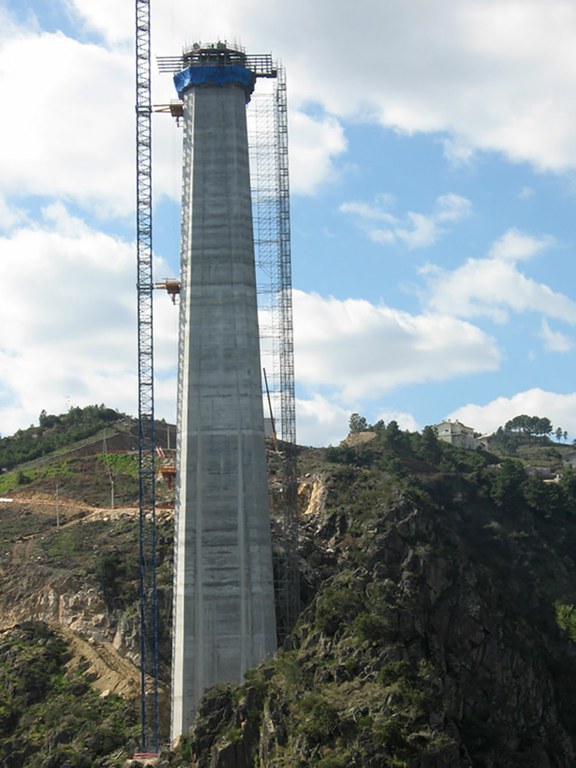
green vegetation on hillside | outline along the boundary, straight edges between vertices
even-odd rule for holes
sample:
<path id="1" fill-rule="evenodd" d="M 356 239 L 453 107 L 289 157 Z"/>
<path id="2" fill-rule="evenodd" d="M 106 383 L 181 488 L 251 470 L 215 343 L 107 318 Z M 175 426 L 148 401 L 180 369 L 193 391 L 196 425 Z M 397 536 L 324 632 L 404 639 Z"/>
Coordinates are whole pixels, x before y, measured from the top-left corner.
<path id="1" fill-rule="evenodd" d="M 301 517 L 300 541 L 303 564 L 303 592 L 309 600 L 291 640 L 274 660 L 249 673 L 245 686 L 218 686 L 206 694 L 190 737 L 183 740 L 175 766 L 216 764 L 216 755 L 226 764 L 265 768 L 382 768 L 437 768 L 472 765 L 482 768 L 535 768 L 544 765 L 572 768 L 576 733 L 571 692 L 576 684 L 574 598 L 576 590 L 576 475 L 567 469 L 559 483 L 547 483 L 529 474 L 522 462 L 481 451 L 457 449 L 438 440 L 432 427 L 419 434 L 401 431 L 395 423 L 370 426 L 359 420 L 360 430 L 339 446 L 312 453 L 310 468 L 304 450 L 301 455 L 301 472 L 312 471 L 322 487 L 323 506 Z"/>
<path id="2" fill-rule="evenodd" d="M 83 408 L 73 407 L 65 414 L 55 415 L 47 414 L 44 410 L 39 414 L 39 426 L 17 431 L 13 436 L 0 438 L 0 468 L 11 469 L 17 465 L 37 458 L 90 436 L 120 419 L 126 416 L 103 405 L 91 405 Z"/>
<path id="3" fill-rule="evenodd" d="M 515 452 L 520 446 L 541 445 L 553 446 L 567 440 L 568 433 L 560 427 L 554 428 L 548 417 L 530 416 L 523 414 L 513 418 L 497 429 L 496 433 L 491 438 L 491 443 L 495 448 L 499 448 L 504 451 Z M 556 443 L 551 440 L 550 435 L 555 435 Z"/>
<path id="4" fill-rule="evenodd" d="M 111 499 L 111 479 L 114 483 L 115 494 L 114 496 L 115 506 L 138 506 L 138 456 L 133 454 L 96 454 L 84 457 L 70 454 L 65 458 L 47 456 L 45 461 L 40 464 L 21 469 L 17 467 L 0 475 L 0 496 L 7 496 L 21 490 L 39 492 L 56 498 L 56 488 L 61 498 L 74 499 L 96 506 L 110 507 Z"/>
<path id="5" fill-rule="evenodd" d="M 557 482 L 545 483 L 529 471 L 532 467 L 562 465 L 558 446 L 530 434 L 509 454 L 459 449 L 439 440 L 433 426 L 416 433 L 401 430 L 396 422 L 369 425 L 359 416 L 350 437 L 336 448 L 300 450 L 301 493 L 300 546 L 302 613 L 297 626 L 277 657 L 248 672 L 244 686 L 220 685 L 205 693 L 192 734 L 183 739 L 177 751 L 160 757 L 159 768 L 217 765 L 250 768 L 441 768 L 471 764 L 483 768 L 572 768 L 576 745 L 576 716 L 573 712 L 576 570 L 576 471 L 566 468 Z M 23 493 L 17 514 L 1 516 L 0 587 L 5 611 L 29 589 L 29 604 L 48 583 L 58 590 L 99 592 L 95 610 L 105 612 L 112 632 L 121 625 L 124 643 L 137 642 L 138 566 L 137 517 L 129 511 L 114 516 L 76 506 L 56 529 L 51 506 L 33 505 Z M 25 625 L 33 651 L 26 651 L 34 677 L 37 653 L 44 661 L 37 688 L 47 696 L 26 699 L 16 717 L 9 703 L 19 684 L 13 682 L 9 646 L 27 645 L 21 635 L 0 635 L 0 736 L 15 753 L 0 763 L 7 768 L 108 768 L 133 736 L 133 721 L 117 709 L 82 712 L 94 702 L 94 692 L 85 695 L 83 672 L 61 668 L 67 650 L 57 635 Z M 23 470 L 33 491 L 53 487 L 56 478 L 78 500 L 106 499 L 111 474 L 121 490 L 137 480 L 135 457 L 127 454 L 65 455 L 6 474 L 14 477 Z M 158 577 L 161 681 L 169 680 L 173 533 L 172 521 L 162 515 L 158 527 Z M 68 725 L 62 737 L 47 699 L 57 702 Z M 77 722 L 67 712 L 69 691 L 78 692 Z M 105 732 L 93 743 L 86 734 L 89 720 L 95 733 Z M 14 751 L 26 726 L 25 753 Z"/>
<path id="6" fill-rule="evenodd" d="M 123 751 L 130 739 L 135 745 L 138 732 L 134 708 L 115 695 L 103 697 L 93 690 L 82 666 L 68 667 L 70 656 L 65 640 L 39 622 L 29 622 L 0 633 L 0 764 L 6 768 L 110 768 L 124 764 L 127 754 Z"/>
<path id="7" fill-rule="evenodd" d="M 385 425 L 382 421 L 375 425 L 366 425 L 366 431 L 374 433 L 374 438 L 367 442 L 357 444 L 352 440 L 343 441 L 339 446 L 329 447 L 326 451 L 326 459 L 330 462 L 402 473 L 436 471 L 440 470 L 448 472 L 469 472 L 482 469 L 498 461 L 496 457 L 485 451 L 479 450 L 475 451 L 454 447 L 439 439 L 431 426 L 426 426 L 421 433 L 401 430 L 394 420 Z"/>

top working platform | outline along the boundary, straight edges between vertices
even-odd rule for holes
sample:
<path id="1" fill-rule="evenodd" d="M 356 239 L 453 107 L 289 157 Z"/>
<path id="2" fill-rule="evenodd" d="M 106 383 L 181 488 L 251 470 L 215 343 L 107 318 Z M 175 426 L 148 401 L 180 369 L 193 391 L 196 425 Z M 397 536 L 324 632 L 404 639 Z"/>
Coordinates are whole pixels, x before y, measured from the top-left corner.
<path id="1" fill-rule="evenodd" d="M 206 45 L 195 43 L 190 50 L 183 52 L 181 56 L 165 57 L 156 57 L 160 72 L 167 73 L 176 73 L 191 67 L 214 67 L 239 66 L 250 70 L 257 77 L 273 78 L 277 77 L 277 69 L 270 54 L 248 54 L 237 48 L 231 48 L 224 42 L 219 42 L 214 44 Z"/>

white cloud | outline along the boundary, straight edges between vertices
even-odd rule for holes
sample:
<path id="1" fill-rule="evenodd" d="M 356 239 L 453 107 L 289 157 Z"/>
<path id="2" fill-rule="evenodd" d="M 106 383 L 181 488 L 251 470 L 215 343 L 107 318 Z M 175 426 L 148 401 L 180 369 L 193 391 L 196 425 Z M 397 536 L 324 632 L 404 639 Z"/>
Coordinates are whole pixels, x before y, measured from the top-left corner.
<path id="1" fill-rule="evenodd" d="M 433 217 L 427 216 L 412 212 L 408 212 L 407 217 L 411 227 L 410 229 L 398 228 L 392 232 L 395 238 L 404 242 L 410 249 L 429 246 L 434 244 L 438 238 L 439 234 L 439 229 L 436 222 Z"/>
<path id="2" fill-rule="evenodd" d="M 355 121 L 377 122 L 401 133 L 436 132 L 454 160 L 469 161 L 477 149 L 491 149 L 546 169 L 563 170 L 576 166 L 576 104 L 571 97 L 576 81 L 576 8 L 570 0 L 487 0 L 480 2 L 409 0 L 391 5 L 368 0 L 361 9 L 344 5 L 336 15 L 326 0 L 279 5 L 253 0 L 200 1 L 167 8 L 154 2 L 152 12 L 154 102 L 174 98 L 170 77 L 155 75 L 155 54 L 177 54 L 196 32 L 203 40 L 240 38 L 249 52 L 271 52 L 283 58 L 288 73 L 292 190 L 307 194 L 338 177 L 347 146 L 345 126 Z M 133 35 L 133 7 L 109 1 L 68 0 L 66 5 L 85 20 L 84 31 L 102 34 L 107 46 L 78 42 L 61 33 L 43 33 L 32 16 L 24 28 L 0 8 L 0 95 L 6 111 L 0 127 L 0 227 L 11 234 L 2 238 L 3 285 L 0 289 L 0 319 L 2 331 L 2 371 L 8 371 L 4 386 L 19 397 L 20 418 L 32 421 L 43 406 L 57 410 L 63 393 L 86 402 L 118 397 L 116 406 L 133 412 L 135 365 L 133 245 L 95 231 L 60 207 L 46 206 L 43 219 L 33 227 L 27 220 L 26 194 L 62 200 L 103 217 L 132 215 L 134 204 L 134 54 L 126 45 Z M 521 274 L 516 263 L 538 254 L 553 241 L 510 230 L 496 243 L 489 259 L 471 260 L 453 272 L 429 271 L 431 297 L 427 312 L 416 316 L 362 302 L 340 302 L 304 294 L 295 317 L 304 382 L 334 392 L 339 401 L 312 394 L 309 400 L 328 426 L 348 404 L 405 383 L 445 379 L 498 366 L 497 344 L 477 328 L 452 316 L 506 318 L 509 312 L 538 311 L 546 317 L 576 323 L 576 303 Z M 417 248 L 437 241 L 444 229 L 469 211 L 469 201 L 456 195 L 445 195 L 428 211 L 392 215 L 392 198 L 350 204 L 372 238 Z M 154 195 L 180 196 L 180 135 L 168 117 L 154 117 Z M 173 376 L 168 368 L 175 325 L 172 305 L 163 296 L 156 323 L 160 364 L 158 401 L 173 408 Z M 551 349 L 571 341 L 546 323 L 541 336 Z"/>
<path id="3" fill-rule="evenodd" d="M 287 68 L 292 105 L 298 106 L 308 102 L 321 104 L 327 113 L 342 118 L 370 119 L 406 133 L 419 131 L 448 133 L 461 155 L 471 149 L 496 150 L 515 160 L 527 160 L 540 168 L 558 170 L 576 166 L 576 105 L 571 97 L 576 87 L 576 53 L 573 43 L 576 32 L 576 8 L 570 0 L 485 0 L 478 2 L 411 0 L 392 4 L 367 0 L 360 9 L 354 4 L 342 5 L 336 14 L 329 0 L 298 0 L 282 5 L 252 0 L 211 2 L 200 0 L 192 7 L 184 4 L 157 18 L 156 37 L 160 51 L 177 53 L 191 29 L 206 39 L 214 35 L 240 39 L 250 51 L 270 50 L 283 58 Z"/>
<path id="4" fill-rule="evenodd" d="M 134 57 L 132 46 L 115 45 L 133 35 L 133 5 L 118 9 L 114 2 L 94 3 L 75 0 L 68 7 L 83 18 L 87 29 L 101 32 L 110 46 L 81 42 L 63 34 L 41 32 L 35 23 L 19 28 L 13 23 L 0 34 L 0 100 L 11 107 L 0 124 L 0 193 L 9 196 L 37 195 L 71 200 L 102 216 L 126 216 L 132 214 L 135 203 L 134 180 L 135 176 Z M 311 194 L 323 183 L 336 177 L 335 159 L 346 151 L 347 143 L 337 116 L 326 114 L 316 118 L 296 109 L 289 112 L 290 136 L 291 189 L 296 193 Z M 154 192 L 156 200 L 165 195 L 180 199 L 180 135 L 167 115 L 153 115 L 154 158 Z M 158 75 L 154 59 L 152 63 L 153 105 L 176 98 L 170 75 Z M 177 49 L 159 52 L 179 53 L 183 40 L 178 39 Z M 49 66 L 39 69 L 39 62 L 49 62 Z"/>
<path id="5" fill-rule="evenodd" d="M 576 393 L 562 394 L 543 390 L 538 387 L 518 393 L 511 397 L 500 397 L 485 405 L 468 404 L 457 409 L 450 414 L 448 418 L 457 419 L 479 431 L 486 433 L 494 431 L 511 419 L 519 415 L 525 414 L 549 418 L 556 429 L 559 426 L 573 435 L 576 434 Z"/>
<path id="6" fill-rule="evenodd" d="M 325 446 L 338 444 L 347 437 L 349 430 L 349 421 L 351 414 L 355 412 L 364 413 L 363 405 L 352 401 L 346 406 L 322 395 L 316 394 L 310 399 L 297 399 L 296 403 L 297 419 L 297 440 L 299 445 Z M 393 409 L 380 409 L 373 419 L 367 419 L 375 422 L 382 420 L 387 424 L 394 419 L 402 430 L 419 431 L 419 425 L 411 414 Z"/>
<path id="7" fill-rule="evenodd" d="M 298 444 L 324 447 L 330 445 L 337 445 L 348 436 L 349 429 L 349 420 L 352 413 L 357 412 L 363 413 L 363 407 L 357 403 L 351 403 L 346 407 L 316 393 L 311 399 L 296 399 L 297 424 L 297 440 Z M 419 431 L 419 425 L 411 414 L 401 411 L 391 409 L 379 410 L 373 421 L 383 420 L 387 424 L 394 419 L 402 430 Z"/>
<path id="8" fill-rule="evenodd" d="M 296 109 L 290 113 L 290 174 L 292 191 L 301 194 L 310 194 L 315 192 L 320 185 L 335 178 L 337 172 L 334 166 L 334 158 L 345 152 L 347 145 L 342 126 L 336 118 L 324 114 L 319 120 Z"/>
<path id="9" fill-rule="evenodd" d="M 521 200 L 527 200 L 533 197 L 535 193 L 535 191 L 532 187 L 528 186 L 523 186 L 518 193 L 518 198 Z"/>
<path id="10" fill-rule="evenodd" d="M 297 444 L 320 446 L 335 445 L 345 438 L 348 432 L 348 424 L 351 411 L 323 396 L 317 394 L 309 399 L 297 399 L 296 403 L 297 423 Z"/>
<path id="11" fill-rule="evenodd" d="M 514 262 L 522 260 L 527 260 L 540 253 L 554 244 L 554 238 L 546 235 L 539 237 L 529 235 L 513 228 L 507 230 L 504 234 L 493 243 L 488 253 L 489 257 L 496 259 L 500 259 Z"/>
<path id="12" fill-rule="evenodd" d="M 400 429 L 414 432 L 420 430 L 420 426 L 412 414 L 401 411 L 387 409 L 379 411 L 375 420 L 375 421 L 382 420 L 385 424 L 389 424 L 393 420 L 397 422 L 400 428 Z"/>
<path id="13" fill-rule="evenodd" d="M 6 199 L 0 194 L 0 231 L 9 231 L 26 220 L 27 216 L 24 210 L 6 201 Z"/>
<path id="14" fill-rule="evenodd" d="M 395 199 L 393 195 L 389 193 L 381 193 L 374 198 L 374 203 L 369 203 L 357 201 L 350 201 L 341 204 L 339 208 L 340 212 L 356 215 L 359 219 L 367 221 L 383 221 L 392 224 L 397 224 L 400 220 L 386 210 L 394 205 Z"/>
<path id="15" fill-rule="evenodd" d="M 393 9 L 368 1 L 361 15 L 351 6 L 335 14 L 325 0 L 310 5 L 298 0 L 288 6 L 266 5 L 259 0 L 200 2 L 193 9 L 184 4 L 165 13 L 158 4 L 152 5 L 154 103 L 174 97 L 170 76 L 157 76 L 154 59 L 157 54 L 178 54 L 194 29 L 206 40 L 216 37 L 241 38 L 249 51 L 271 50 L 283 59 L 289 75 L 291 190 L 308 195 L 338 174 L 338 161 L 345 153 L 347 144 L 342 121 L 352 118 L 379 122 L 402 131 L 441 131 L 457 155 L 469 157 L 473 148 L 497 149 L 516 159 L 527 159 L 540 167 L 558 169 L 576 166 L 576 140 L 572 127 L 576 119 L 576 106 L 568 96 L 576 84 L 576 58 L 572 43 L 576 22 L 576 10 L 564 0 L 552 0 L 544 6 L 534 0 L 526 0 L 519 15 L 515 0 L 463 5 L 454 0 L 433 8 L 423 0 L 412 0 Z M 102 34 L 108 48 L 74 41 L 61 33 L 41 33 L 36 24 L 18 28 L 6 13 L 0 38 L 1 56 L 0 98 L 11 108 L 0 126 L 0 189 L 6 194 L 58 195 L 94 207 L 103 215 L 129 215 L 134 206 L 134 68 L 132 47 L 124 44 L 133 37 L 133 6 L 121 6 L 111 0 L 95 4 L 86 0 L 67 0 L 66 7 L 90 29 Z M 155 144 L 155 195 L 179 196 L 179 182 L 171 168 L 179 142 L 168 118 L 158 117 L 153 122 L 160 139 Z M 437 240 L 439 221 L 454 220 L 438 211 L 436 219 L 420 212 L 410 212 L 393 236 L 413 249 Z M 41 116 L 42 130 L 30 118 L 30 86 L 39 79 L 38 62 L 50 62 L 42 72 L 42 88 L 34 87 L 34 115 Z M 392 240 L 389 229 L 373 229 L 371 237 L 384 243 Z M 548 39 L 555 39 L 554 57 L 548 54 Z M 314 115 L 307 109 L 309 104 L 319 105 Z"/>
<path id="16" fill-rule="evenodd" d="M 63 0 L 69 11 L 82 20 L 86 29 L 90 31 L 97 31 L 108 43 L 115 44 L 130 41 L 133 36 L 134 22 L 134 3 L 119 3 L 115 0 L 99 0 L 98 4 L 87 0 Z"/>
<path id="17" fill-rule="evenodd" d="M 377 196 L 373 202 L 349 201 L 341 204 L 339 210 L 343 213 L 353 215 L 356 219 L 360 228 L 375 242 L 390 244 L 400 241 L 410 249 L 432 246 L 445 232 L 445 227 L 441 226 L 444 222 L 452 222 L 469 214 L 471 206 L 470 201 L 464 197 L 453 193 L 440 196 L 436 200 L 434 213 L 426 215 L 408 210 L 403 220 L 392 214 L 387 209 L 395 202 L 392 195 L 384 193 Z M 374 222 L 382 225 L 374 227 Z"/>
<path id="18" fill-rule="evenodd" d="M 329 0 L 298 0 L 282 5 L 254 0 L 199 0 L 193 6 L 152 4 L 152 33 L 153 55 L 179 54 L 183 46 L 196 40 L 239 39 L 250 52 L 271 51 L 284 60 L 288 72 L 291 109 L 300 110 L 305 104 L 318 104 L 329 120 L 359 119 L 379 123 L 404 133 L 433 132 L 442 134 L 448 157 L 467 162 L 474 150 L 494 150 L 516 161 L 529 161 L 539 168 L 558 171 L 576 167 L 576 105 L 571 96 L 576 86 L 576 8 L 571 0 L 482 0 L 445 0 L 441 4 L 415 0 L 392 4 L 366 0 L 360 10 L 353 3 L 335 10 Z M 130 39 L 133 31 L 132 6 L 108 0 L 96 3 L 85 0 L 67 0 L 69 6 L 85 20 L 86 28 L 99 31 L 112 46 Z M 297 159 L 300 152 L 293 152 L 295 180 L 304 162 Z M 168 77 L 162 86 L 165 101 L 173 95 Z"/>
<path id="19" fill-rule="evenodd" d="M 571 324 L 576 324 L 576 303 L 566 296 L 552 290 L 549 286 L 537 282 L 527 277 L 517 269 L 515 262 L 536 255 L 553 242 L 550 237 L 535 238 L 514 230 L 509 230 L 495 242 L 490 250 L 491 258 L 479 259 L 469 259 L 460 267 L 452 271 L 444 270 L 432 264 L 422 268 L 421 272 L 427 279 L 429 293 L 427 303 L 429 310 L 459 317 L 488 317 L 497 322 L 505 322 L 510 312 L 536 312 L 550 318 L 560 319 Z"/>
<path id="20" fill-rule="evenodd" d="M 546 350 L 556 352 L 569 352 L 573 347 L 572 340 L 564 334 L 558 331 L 553 331 L 550 327 L 546 319 L 543 319 L 541 324 L 540 335 Z"/>
<path id="21" fill-rule="evenodd" d="M 470 214 L 471 204 L 468 199 L 460 195 L 451 193 L 449 194 L 441 195 L 437 200 L 435 217 L 437 221 L 455 221 Z"/>
<path id="22" fill-rule="evenodd" d="M 102 214 L 125 215 L 134 209 L 134 102 L 132 57 L 75 41 L 59 33 L 38 33 L 21 29 L 18 35 L 8 38 L 0 34 L 0 100 L 7 106 L 7 118 L 0 121 L 0 191 L 6 196 L 40 195 L 67 198 L 88 207 L 96 207 Z"/>
<path id="23" fill-rule="evenodd" d="M 298 380 L 309 386 L 327 389 L 337 394 L 342 401 L 350 402 L 360 398 L 374 398 L 398 386 L 417 382 L 446 380 L 454 377 L 498 368 L 499 354 L 495 341 L 472 325 L 441 314 L 412 315 L 384 306 L 375 306 L 364 300 L 339 300 L 294 290 L 296 367 Z"/>
<path id="24" fill-rule="evenodd" d="M 442 139 L 442 143 L 445 157 L 453 166 L 457 167 L 466 166 L 472 162 L 474 155 L 474 148 L 461 137 L 455 136 L 449 136 Z"/>
<path id="25" fill-rule="evenodd" d="M 70 215 L 61 204 L 45 208 L 43 221 L 32 227 L 18 229 L 1 240 L 3 279 L 0 283 L 0 361 L 3 391 L 0 401 L 0 431 L 5 434 L 34 421 L 42 408 L 55 412 L 64 411 L 67 398 L 73 406 L 101 402 L 132 414 L 136 412 L 137 382 L 136 290 L 135 245 L 93 230 L 84 222 Z M 156 367 L 161 378 L 174 365 L 176 341 L 175 320 L 167 313 L 173 309 L 165 295 L 160 297 L 168 307 L 158 301 L 155 326 L 157 342 Z"/>

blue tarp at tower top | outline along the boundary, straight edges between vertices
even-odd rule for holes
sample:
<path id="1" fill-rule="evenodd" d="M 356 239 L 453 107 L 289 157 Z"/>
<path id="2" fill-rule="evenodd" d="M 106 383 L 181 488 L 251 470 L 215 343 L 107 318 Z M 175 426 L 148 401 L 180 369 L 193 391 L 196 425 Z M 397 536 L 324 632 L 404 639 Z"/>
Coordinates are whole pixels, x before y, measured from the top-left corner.
<path id="1" fill-rule="evenodd" d="M 237 85 L 245 90 L 247 103 L 250 99 L 250 95 L 253 91 L 256 77 L 254 73 L 250 70 L 238 65 L 228 65 L 226 66 L 192 66 L 174 75 L 174 83 L 180 99 L 185 90 L 190 87 Z"/>

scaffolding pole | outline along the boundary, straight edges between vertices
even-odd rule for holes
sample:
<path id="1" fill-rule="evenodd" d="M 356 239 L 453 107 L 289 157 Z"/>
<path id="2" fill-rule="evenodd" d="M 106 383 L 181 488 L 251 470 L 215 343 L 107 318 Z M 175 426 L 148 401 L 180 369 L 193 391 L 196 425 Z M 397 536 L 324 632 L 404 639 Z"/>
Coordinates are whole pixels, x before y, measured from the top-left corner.
<path id="1" fill-rule="evenodd" d="M 276 430 L 280 439 L 282 473 L 279 500 L 273 499 L 273 508 L 278 509 L 279 549 L 275 567 L 277 602 L 279 608 L 278 625 L 279 642 L 283 642 L 294 626 L 300 610 L 298 557 L 297 480 L 297 460 L 295 418 L 295 403 L 290 224 L 286 82 L 283 67 L 278 65 L 274 67 L 276 79 L 265 84 L 269 87 L 255 92 L 249 107 L 249 131 L 255 247 L 261 347 L 264 367 L 271 372 L 268 382 Z"/>

